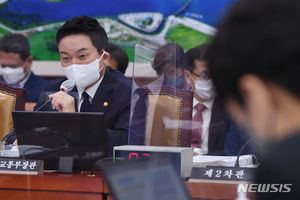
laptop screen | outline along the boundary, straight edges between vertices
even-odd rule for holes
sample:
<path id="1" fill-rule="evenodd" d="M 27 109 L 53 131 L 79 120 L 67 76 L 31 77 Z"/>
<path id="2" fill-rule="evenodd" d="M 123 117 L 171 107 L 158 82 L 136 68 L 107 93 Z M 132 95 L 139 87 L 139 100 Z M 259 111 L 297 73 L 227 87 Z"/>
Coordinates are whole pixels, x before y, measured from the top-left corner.
<path id="1" fill-rule="evenodd" d="M 101 169 L 105 177 L 113 196 L 117 200 L 164 200 L 168 199 L 177 200 L 186 200 L 190 199 L 187 191 L 182 181 L 172 165 L 168 160 L 153 159 L 146 159 L 144 160 L 129 161 L 119 162 L 115 162 L 114 164 L 110 164 L 101 166 Z"/>
<path id="2" fill-rule="evenodd" d="M 82 113 L 40 112 L 13 111 L 12 113 L 16 132 L 20 157 L 24 156 L 26 158 L 44 160 L 44 169 L 54 170 L 58 169 L 58 163 L 59 157 L 70 157 L 74 158 L 74 162 L 73 171 L 90 171 L 97 160 L 107 157 L 109 157 L 109 149 L 103 113 L 91 113 L 93 112 Z M 40 148 L 46 149 L 42 151 Z"/>

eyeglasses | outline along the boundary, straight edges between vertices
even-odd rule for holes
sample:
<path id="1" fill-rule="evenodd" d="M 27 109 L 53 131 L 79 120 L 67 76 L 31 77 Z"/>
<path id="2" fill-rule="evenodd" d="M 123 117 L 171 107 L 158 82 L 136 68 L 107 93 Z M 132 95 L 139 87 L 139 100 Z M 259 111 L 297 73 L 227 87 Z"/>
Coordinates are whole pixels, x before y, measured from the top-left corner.
<path id="1" fill-rule="evenodd" d="M 212 77 L 207 73 L 205 72 L 199 75 L 193 72 L 191 73 L 193 74 L 199 78 L 201 82 L 202 81 L 206 81 L 210 79 Z"/>

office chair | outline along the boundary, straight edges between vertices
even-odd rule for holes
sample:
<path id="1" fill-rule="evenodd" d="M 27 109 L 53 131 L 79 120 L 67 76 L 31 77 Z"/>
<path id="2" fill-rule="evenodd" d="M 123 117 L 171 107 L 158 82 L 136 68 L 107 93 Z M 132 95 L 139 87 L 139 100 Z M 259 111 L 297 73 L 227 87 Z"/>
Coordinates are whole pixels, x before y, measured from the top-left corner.
<path id="1" fill-rule="evenodd" d="M 191 132 L 192 110 L 193 91 L 183 90 L 177 89 L 172 86 L 168 85 L 163 85 L 157 87 L 145 88 L 148 94 L 149 100 L 149 104 L 147 121 L 146 134 L 146 145 L 155 146 L 164 146 L 191 147 Z"/>
<path id="2" fill-rule="evenodd" d="M 22 88 L 14 88 L 8 85 L 1 83 L 0 84 L 0 139 L 4 138 L 8 133 L 14 129 L 14 125 L 12 117 L 12 111 L 17 110 L 24 110 L 25 108 L 26 96 L 26 89 Z"/>

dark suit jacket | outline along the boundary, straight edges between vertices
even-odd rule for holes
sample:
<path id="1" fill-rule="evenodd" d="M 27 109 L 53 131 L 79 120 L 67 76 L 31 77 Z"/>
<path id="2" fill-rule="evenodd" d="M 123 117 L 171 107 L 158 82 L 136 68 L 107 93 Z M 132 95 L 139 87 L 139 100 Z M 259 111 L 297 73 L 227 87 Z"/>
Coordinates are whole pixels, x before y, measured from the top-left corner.
<path id="1" fill-rule="evenodd" d="M 27 91 L 26 100 L 26 102 L 37 102 L 40 94 L 41 93 L 48 82 L 48 81 L 38 76 L 36 76 L 32 71 L 31 74 L 29 78 L 25 84 L 24 87 Z M 0 77 L 0 83 L 3 83 L 8 84 L 4 81 L 3 77 Z"/>
<path id="2" fill-rule="evenodd" d="M 145 136 L 146 130 L 146 123 L 147 119 L 149 102 L 148 95 L 145 89 L 141 87 L 140 87 L 134 90 L 132 96 L 133 97 L 138 94 L 138 96 L 137 100 L 134 106 L 133 102 L 135 98 L 131 99 L 131 108 L 132 116 L 130 124 L 130 132 L 128 141 L 128 145 L 144 145 Z"/>
<path id="3" fill-rule="evenodd" d="M 300 139 L 300 130 L 282 141 L 276 144 L 271 147 L 263 147 L 269 151 L 263 155 L 261 155 L 260 164 L 257 169 L 256 174 L 255 183 L 267 185 L 268 184 L 276 184 L 274 189 L 270 188 L 273 192 L 258 192 L 256 194 L 258 200 L 300 200 L 300 175 L 299 171 L 300 167 L 300 153 L 299 149 Z M 286 192 L 274 192 L 276 188 Z M 284 186 L 278 184 L 290 184 Z"/>
<path id="4" fill-rule="evenodd" d="M 131 87 L 131 81 L 127 78 L 120 72 L 116 70 L 110 69 L 106 69 L 104 77 L 101 83 L 96 92 L 89 109 L 90 112 L 102 112 L 104 113 L 109 143 L 111 154 L 112 152 L 113 146 L 123 145 L 127 144 L 128 140 L 129 121 L 130 115 Z M 60 90 L 60 86 L 67 78 L 54 80 L 49 82 L 45 89 L 45 92 L 41 96 L 34 109 L 36 110 L 40 107 L 49 99 L 48 95 L 56 92 Z M 74 97 L 75 101 L 75 109 L 77 112 L 77 101 L 78 95 L 76 86 L 69 94 Z M 54 111 L 50 103 L 49 103 L 40 110 L 43 111 Z M 131 129 L 131 133 L 132 135 L 136 133 L 134 129 Z M 104 102 L 108 102 L 108 106 L 104 106 Z M 145 126 L 145 122 L 144 124 L 140 124 L 141 126 Z M 144 138 L 144 134 L 140 137 Z"/>
<path id="5" fill-rule="evenodd" d="M 213 105 L 211 118 L 209 130 L 208 151 L 208 155 L 223 155 L 224 147 L 226 136 L 230 128 L 230 117 L 227 113 L 222 105 L 221 100 L 217 97 L 216 97 Z"/>
<path id="6" fill-rule="evenodd" d="M 244 131 L 240 130 L 236 123 L 233 121 L 232 121 L 230 126 L 230 130 L 227 135 L 226 138 L 224 150 L 224 155 L 227 156 L 236 156 L 239 154 L 238 153 L 243 146 L 250 138 Z M 251 154 L 255 154 L 254 146 L 251 142 L 242 150 L 241 155 Z"/>

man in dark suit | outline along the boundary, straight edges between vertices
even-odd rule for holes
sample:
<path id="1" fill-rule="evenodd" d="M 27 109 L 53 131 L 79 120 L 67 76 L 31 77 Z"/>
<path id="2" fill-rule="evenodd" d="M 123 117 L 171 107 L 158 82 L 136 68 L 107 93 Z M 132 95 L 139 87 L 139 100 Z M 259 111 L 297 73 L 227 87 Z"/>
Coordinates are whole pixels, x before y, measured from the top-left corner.
<path id="1" fill-rule="evenodd" d="M 232 120 L 231 122 L 230 129 L 226 137 L 224 149 L 224 155 L 227 156 L 237 156 L 239 152 L 242 148 L 241 155 L 254 154 L 255 156 L 255 151 L 253 142 L 249 135 L 245 131 L 240 129 L 236 123 L 236 122 Z M 243 147 L 245 144 L 245 147 L 243 148 Z"/>
<path id="2" fill-rule="evenodd" d="M 241 0 L 234 5 L 218 27 L 218 31 L 208 51 L 210 71 L 219 95 L 223 99 L 226 106 L 240 127 L 247 131 L 253 138 L 260 160 L 256 176 L 255 184 L 250 190 L 257 194 L 257 199 L 270 200 L 300 200 L 300 153 L 299 149 L 300 141 L 300 81 L 299 77 L 300 71 L 300 28 L 299 24 L 300 18 L 300 1 L 290 0 Z"/>
<path id="3" fill-rule="evenodd" d="M 192 140 L 191 145 L 194 149 L 194 153 L 197 154 L 222 155 L 223 154 L 225 139 L 230 127 L 230 118 L 224 109 L 212 83 L 208 69 L 207 60 L 204 54 L 208 45 L 204 44 L 191 49 L 186 52 L 186 62 L 184 74 L 186 82 L 191 85 L 192 90 L 194 91 L 193 106 Z"/>
<path id="4" fill-rule="evenodd" d="M 16 87 L 25 88 L 27 91 L 26 102 L 37 102 L 38 98 L 40 94 L 43 90 L 48 81 L 40 77 L 35 75 L 30 69 L 34 58 L 30 54 L 30 47 L 27 38 L 21 34 L 11 34 L 9 35 L 5 35 L 0 41 L 0 58 L 2 77 L 0 77 L 0 83 L 4 83 Z"/>
<path id="5" fill-rule="evenodd" d="M 39 109 L 50 97 L 51 103 L 45 105 L 41 110 L 52 111 L 57 110 L 60 112 L 104 112 L 108 138 L 111 152 L 113 147 L 117 145 L 123 145 L 128 143 L 128 137 L 130 113 L 131 89 L 131 81 L 125 77 L 122 73 L 116 70 L 106 68 L 110 55 L 104 50 L 108 42 L 107 36 L 103 28 L 99 25 L 98 21 L 86 16 L 79 16 L 69 20 L 57 31 L 56 39 L 62 67 L 67 78 L 50 81 L 36 105 L 35 110 Z M 138 131 L 144 129 L 139 126 L 145 126 L 145 120 L 144 123 L 138 123 L 137 127 L 131 127 L 130 133 L 132 137 L 139 136 L 135 140 L 135 144 L 143 144 L 144 134 Z M 75 80 L 75 87 L 69 94 L 59 90 L 62 83 L 67 79 L 71 79 Z M 146 107 L 141 106 L 145 109 L 142 113 L 146 113 Z M 147 99 L 147 95 L 142 97 Z"/>

